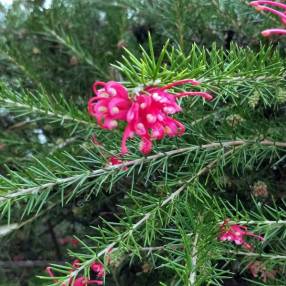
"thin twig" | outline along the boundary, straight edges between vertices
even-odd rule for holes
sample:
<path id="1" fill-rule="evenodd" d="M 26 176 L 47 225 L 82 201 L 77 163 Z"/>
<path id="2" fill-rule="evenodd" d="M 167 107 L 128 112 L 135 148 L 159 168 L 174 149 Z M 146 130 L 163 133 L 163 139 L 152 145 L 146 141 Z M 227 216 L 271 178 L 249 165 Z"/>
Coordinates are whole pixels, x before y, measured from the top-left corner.
<path id="1" fill-rule="evenodd" d="M 261 225 L 266 224 L 264 225 L 281 224 L 286 224 L 286 220 L 268 220 L 258 221 L 252 220 L 248 221 L 244 220 L 245 221 L 229 221 L 228 224 L 232 224 L 249 225 Z M 221 222 L 219 224 L 221 225 L 225 222 Z"/>
<path id="2" fill-rule="evenodd" d="M 79 137 L 74 136 L 76 137 L 69 138 L 63 142 L 53 147 L 49 153 L 51 155 L 53 154 L 60 149 L 64 148 L 65 147 L 70 144 L 74 143 L 78 138 Z"/>
<path id="3" fill-rule="evenodd" d="M 148 247 L 143 247 L 139 248 L 139 251 L 142 252 L 147 252 L 148 255 L 153 252 L 158 251 L 163 251 L 169 249 L 174 249 L 172 250 L 178 249 L 182 249 L 184 248 L 184 244 L 180 244 L 182 243 L 178 244 L 168 244 L 160 246 Z M 237 255 L 251 256 L 256 257 L 261 257 L 275 259 L 285 259 L 286 261 L 286 256 L 273 254 L 256 253 L 252 252 L 246 252 L 231 250 L 226 250 L 227 253 L 229 253 Z M 113 248 L 112 251 L 114 252 L 118 250 L 120 248 Z"/>
<path id="4" fill-rule="evenodd" d="M 192 270 L 189 277 L 189 284 L 190 286 L 195 285 L 196 277 L 196 269 L 197 261 L 198 255 L 197 257 L 198 251 L 197 245 L 198 241 L 198 237 L 199 238 L 198 234 L 196 234 L 195 237 L 193 245 L 192 254 Z"/>
<path id="5" fill-rule="evenodd" d="M 29 109 L 34 112 L 42 114 L 46 114 L 48 116 L 61 118 L 61 121 L 65 121 L 65 120 L 78 122 L 79 123 L 89 125 L 94 125 L 91 121 L 87 121 L 79 119 L 76 118 L 68 115 L 66 115 L 59 113 L 45 110 L 45 109 L 38 108 L 34 106 L 31 106 L 27 104 L 17 102 L 9 99 L 5 99 L 1 98 L 1 102 L 12 105 L 14 107 L 12 108 L 17 107 Z"/>
<path id="6" fill-rule="evenodd" d="M 57 264 L 62 265 L 66 262 L 60 261 L 43 261 L 39 260 L 39 261 L 26 260 L 24 261 L 0 261 L 0 268 L 8 269 L 11 268 L 29 268 L 40 267 L 42 268 L 47 266 L 51 264 Z"/>
<path id="7" fill-rule="evenodd" d="M 227 252 L 230 252 L 228 253 L 239 255 L 255 257 L 261 257 L 275 259 L 279 259 L 286 260 L 286 256 L 280 255 L 275 255 L 259 253 L 247 252 L 235 251 L 231 250 Z"/>

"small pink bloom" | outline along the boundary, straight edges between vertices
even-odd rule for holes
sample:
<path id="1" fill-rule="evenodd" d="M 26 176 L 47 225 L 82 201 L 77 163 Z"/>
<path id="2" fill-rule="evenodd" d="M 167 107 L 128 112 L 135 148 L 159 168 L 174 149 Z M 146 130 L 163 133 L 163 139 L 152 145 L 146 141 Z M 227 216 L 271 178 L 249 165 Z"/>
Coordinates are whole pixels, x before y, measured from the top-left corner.
<path id="1" fill-rule="evenodd" d="M 73 261 L 72 264 L 72 268 L 76 268 L 75 269 L 80 267 L 80 261 L 77 259 Z"/>
<path id="2" fill-rule="evenodd" d="M 111 156 L 108 161 L 108 164 L 112 166 L 114 166 L 118 165 L 123 164 L 123 161 L 122 160 L 117 157 L 119 156 Z M 129 170 L 128 169 L 128 168 L 129 167 L 125 166 L 121 168 L 125 171 Z"/>
<path id="3" fill-rule="evenodd" d="M 109 164 L 112 165 L 117 165 L 122 164 L 123 161 L 119 159 L 115 156 L 113 156 L 109 158 Z"/>
<path id="4" fill-rule="evenodd" d="M 94 262 L 93 264 L 92 262 L 91 269 L 96 273 L 97 277 L 102 278 L 105 276 L 105 273 L 103 264 L 99 262 Z"/>
<path id="5" fill-rule="evenodd" d="M 282 23 L 282 24 L 286 25 L 286 4 L 280 3 L 282 2 L 270 1 L 264 1 L 260 0 L 262 1 L 253 1 L 249 3 L 249 5 L 254 7 L 259 11 L 264 11 L 269 12 L 279 17 Z M 284 29 L 278 28 L 274 28 L 272 29 L 268 29 L 261 32 L 261 33 L 264 37 L 268 37 L 272 35 L 286 35 L 286 30 Z M 281 11 L 267 6 L 271 6 L 279 9 L 283 9 Z"/>
<path id="6" fill-rule="evenodd" d="M 51 267 L 46 267 L 46 271 L 50 277 L 54 278 L 55 277 L 53 272 L 52 271 Z M 53 282 L 56 283 L 57 283 L 57 280 L 54 279 Z"/>
<path id="7" fill-rule="evenodd" d="M 152 149 L 152 144 L 151 140 L 147 137 L 142 137 L 141 140 L 139 149 L 141 153 L 146 154 L 150 153 Z"/>
<path id="8" fill-rule="evenodd" d="M 255 7 L 263 5 L 267 5 L 276 7 L 286 10 L 286 4 L 284 4 L 280 2 L 265 0 L 260 0 L 258 1 L 253 1 L 249 3 L 249 5 Z"/>
<path id="9" fill-rule="evenodd" d="M 64 283 L 61 284 L 61 286 L 72 286 L 70 285 L 77 286 L 97 285 L 103 285 L 103 281 L 102 279 L 105 275 L 104 268 L 102 264 L 98 262 L 94 262 L 91 266 L 91 270 L 95 272 L 95 273 L 99 279 L 100 280 L 91 280 L 85 277 L 76 277 L 78 278 L 69 277 L 69 281 L 68 284 Z M 72 272 L 75 268 L 76 270 L 79 266 L 80 268 L 80 262 L 79 260 L 75 260 L 72 264 L 72 267 L 74 269 L 70 271 Z M 46 270 L 50 277 L 54 278 L 55 276 L 51 269 L 51 267 L 47 267 Z M 58 282 L 55 278 L 53 281 L 54 283 L 58 283 Z"/>
<path id="10" fill-rule="evenodd" d="M 269 12 L 279 17 L 282 22 L 282 23 L 286 24 L 286 17 L 285 13 L 274 9 L 263 5 L 259 5 L 260 4 L 256 5 L 252 5 L 259 11 L 264 11 Z M 274 3 L 276 7 L 277 5 L 277 3 L 276 2 L 272 2 L 273 5 Z M 286 7 L 286 5 L 280 3 L 281 5 Z M 260 2 L 259 0 L 258 2 Z M 285 8 L 284 9 L 285 11 Z"/>
<path id="11" fill-rule="evenodd" d="M 233 242 L 237 245 L 241 245 L 245 248 L 249 250 L 252 248 L 252 245 L 247 243 L 245 240 L 246 235 L 247 236 L 251 236 L 257 238 L 255 239 L 263 240 L 263 237 L 256 235 L 253 233 L 247 231 L 247 227 L 235 224 L 236 225 L 229 225 L 228 220 L 226 220 L 221 226 L 219 238 L 219 240 L 224 241 L 228 241 Z"/>
<path id="12" fill-rule="evenodd" d="M 274 35 L 286 35 L 286 29 L 268 29 L 261 32 L 261 33 L 264 37 L 268 37 Z"/>

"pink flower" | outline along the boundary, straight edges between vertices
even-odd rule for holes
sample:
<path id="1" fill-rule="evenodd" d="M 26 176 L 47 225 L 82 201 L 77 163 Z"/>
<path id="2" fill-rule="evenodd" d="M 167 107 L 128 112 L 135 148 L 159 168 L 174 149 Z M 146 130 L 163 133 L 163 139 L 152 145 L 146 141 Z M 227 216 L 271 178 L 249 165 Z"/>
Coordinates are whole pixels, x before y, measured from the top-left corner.
<path id="1" fill-rule="evenodd" d="M 111 130 L 118 126 L 118 121 L 125 121 L 128 110 L 131 104 L 131 101 L 128 97 L 128 92 L 124 86 L 119 83 L 112 81 L 106 83 L 102 82 L 95 82 L 93 86 L 93 90 L 96 96 L 91 98 L 88 103 L 88 109 L 89 113 L 97 119 L 98 123 L 102 128 Z M 97 90 L 97 86 L 103 86 L 103 88 Z"/>
<path id="2" fill-rule="evenodd" d="M 119 159 L 117 159 L 119 158 L 115 156 L 111 156 L 109 159 L 108 163 L 111 165 L 118 165 L 123 163 L 123 161 Z"/>
<path id="3" fill-rule="evenodd" d="M 283 24 L 286 25 L 286 4 L 280 3 L 282 2 L 270 1 L 265 1 L 261 0 L 259 1 L 253 1 L 249 3 L 249 5 L 254 7 L 259 11 L 266 11 L 278 16 Z M 261 32 L 262 35 L 266 37 L 276 34 L 277 35 L 286 35 L 286 30 L 284 29 L 279 28 L 273 29 L 268 29 Z M 271 6 L 280 9 L 284 10 L 283 11 L 277 10 L 267 6 Z"/>
<path id="4" fill-rule="evenodd" d="M 123 164 L 123 161 L 122 160 L 117 157 L 119 156 L 111 156 L 108 161 L 108 164 L 112 166 L 114 166 L 118 165 Z M 125 166 L 121 168 L 125 171 L 129 170 L 128 169 L 128 168 L 129 167 Z"/>
<path id="5" fill-rule="evenodd" d="M 256 235 L 253 233 L 247 231 L 247 227 L 236 224 L 234 225 L 229 225 L 229 220 L 225 220 L 225 221 L 221 226 L 219 238 L 220 241 L 231 241 L 235 243 L 237 245 L 241 245 L 245 248 L 247 249 L 251 249 L 252 245 L 247 243 L 245 240 L 246 235 L 247 236 L 251 236 L 263 241 L 263 237 Z"/>
<path id="6" fill-rule="evenodd" d="M 92 262 L 91 269 L 96 273 L 97 277 L 102 278 L 105 276 L 105 273 L 103 264 L 99 262 L 94 262 L 93 264 Z"/>
<path id="7" fill-rule="evenodd" d="M 268 29 L 261 32 L 262 35 L 266 37 L 273 35 L 286 35 L 286 29 L 279 29 L 275 28 L 277 29 Z"/>
<path id="8" fill-rule="evenodd" d="M 128 96 L 128 91 L 120 84 L 112 81 L 105 83 L 97 81 L 94 85 L 94 91 L 96 96 L 90 99 L 88 105 L 89 113 L 96 118 L 101 128 L 110 129 L 116 128 L 118 124 L 118 120 L 125 121 L 127 125 L 126 126 L 123 134 L 121 148 L 121 155 L 128 153 L 127 140 L 135 136 L 139 136 L 141 140 L 139 150 L 144 154 L 150 153 L 152 149 L 152 140 L 160 140 L 167 136 L 171 137 L 180 136 L 185 132 L 185 128 L 183 124 L 170 116 L 183 110 L 177 103 L 178 98 L 186 96 L 200 96 L 207 100 L 211 100 L 212 96 L 205 92 L 196 92 L 192 91 L 175 93 L 168 91 L 173 87 L 189 83 L 195 85 L 199 85 L 198 81 L 191 79 L 186 79 L 171 83 L 162 87 L 153 86 L 149 86 L 139 93 L 131 100 Z M 111 157 L 110 164 L 115 165 L 120 162 Z M 97 86 L 103 86 L 104 88 L 97 90 Z"/>
<path id="9" fill-rule="evenodd" d="M 61 286 L 72 286 L 70 285 L 77 286 L 97 285 L 103 285 L 103 281 L 102 278 L 104 278 L 105 274 L 103 265 L 99 262 L 95 262 L 91 264 L 91 270 L 95 272 L 95 273 L 99 279 L 100 280 L 91 280 L 85 277 L 79 277 L 75 279 L 72 277 L 69 278 L 69 280 L 68 284 L 64 283 L 61 284 Z M 79 260 L 75 260 L 72 264 L 72 268 L 71 272 L 79 267 L 80 267 L 80 262 Z M 51 267 L 47 267 L 46 270 L 50 277 L 54 278 L 55 276 L 51 269 Z M 60 282 L 55 279 L 52 282 L 57 283 Z"/>

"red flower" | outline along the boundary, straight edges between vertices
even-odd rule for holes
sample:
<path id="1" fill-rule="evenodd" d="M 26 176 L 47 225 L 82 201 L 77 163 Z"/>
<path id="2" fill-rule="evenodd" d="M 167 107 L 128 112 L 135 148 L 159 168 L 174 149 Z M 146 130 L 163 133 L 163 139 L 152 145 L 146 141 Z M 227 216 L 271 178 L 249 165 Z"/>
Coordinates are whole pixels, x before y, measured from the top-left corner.
<path id="1" fill-rule="evenodd" d="M 111 156 L 108 161 L 109 164 L 112 165 L 118 165 L 123 163 L 123 161 L 119 159 L 117 159 L 119 158 L 115 156 Z"/>
<path id="2" fill-rule="evenodd" d="M 99 262 L 94 262 L 93 264 L 92 262 L 91 268 L 97 275 L 97 277 L 102 278 L 105 276 L 105 273 L 103 264 Z"/>
<path id="3" fill-rule="evenodd" d="M 92 271 L 94 271 L 97 276 L 100 280 L 91 280 L 85 277 L 80 277 L 76 278 L 70 277 L 69 280 L 68 284 L 64 283 L 63 282 L 61 286 L 72 286 L 70 285 L 77 286 L 97 285 L 103 285 L 103 279 L 105 275 L 105 273 L 103 265 L 99 262 L 93 262 L 90 267 Z M 80 262 L 79 260 L 75 260 L 72 264 L 72 268 L 71 272 L 76 269 L 80 267 Z M 51 267 L 47 267 L 46 270 L 50 277 L 55 277 L 53 271 L 52 273 Z M 54 279 L 53 283 L 57 283 L 59 282 L 55 279 Z"/>
<path id="4" fill-rule="evenodd" d="M 249 5 L 254 7 L 259 11 L 266 11 L 278 16 L 283 24 L 286 25 L 286 4 L 280 3 L 282 2 L 259 0 L 261 1 L 253 1 L 249 3 Z M 277 35 L 286 35 L 286 29 L 276 28 L 272 29 L 268 29 L 261 32 L 262 35 L 266 37 L 269 36 L 276 34 Z M 281 9 L 284 11 L 277 10 L 267 6 L 270 6 Z"/>
<path id="5" fill-rule="evenodd" d="M 111 156 L 108 161 L 108 164 L 112 166 L 114 166 L 118 165 L 123 164 L 123 161 L 122 160 L 117 157 L 119 156 Z M 125 166 L 121 168 L 125 171 L 129 170 L 128 169 L 128 168 L 129 167 Z"/>
<path id="6" fill-rule="evenodd" d="M 247 232 L 247 227 L 236 224 L 234 225 L 228 225 L 229 221 L 227 219 L 221 226 L 219 238 L 219 240 L 224 241 L 231 241 L 235 243 L 237 245 L 241 245 L 245 248 L 247 249 L 251 249 L 252 245 L 247 243 L 244 238 L 247 236 L 251 236 L 263 241 L 263 237 L 256 235 L 255 234 L 248 231 Z"/>
<path id="7" fill-rule="evenodd" d="M 88 104 L 88 109 L 91 115 L 95 117 L 102 128 L 111 129 L 116 128 L 118 119 L 127 123 L 123 135 L 121 149 L 121 154 L 125 155 L 128 151 L 126 144 L 128 139 L 136 135 L 140 137 L 141 141 L 139 149 L 144 154 L 150 153 L 152 149 L 152 140 L 160 140 L 167 136 L 171 137 L 180 136 L 185 132 L 185 128 L 183 124 L 170 116 L 176 113 L 182 111 L 181 107 L 177 104 L 177 98 L 185 96 L 201 96 L 207 100 L 211 100 L 212 96 L 205 92 L 185 92 L 173 93 L 168 90 L 174 87 L 189 83 L 196 85 L 200 83 L 191 79 L 187 79 L 172 83 L 162 87 L 152 86 L 146 87 L 142 92 L 138 93 L 134 99 L 129 99 L 127 91 L 121 84 L 114 82 L 105 83 L 99 82 L 94 83 L 94 91 L 96 96 L 91 99 Z M 98 85 L 104 86 L 104 89 L 97 90 Z"/>

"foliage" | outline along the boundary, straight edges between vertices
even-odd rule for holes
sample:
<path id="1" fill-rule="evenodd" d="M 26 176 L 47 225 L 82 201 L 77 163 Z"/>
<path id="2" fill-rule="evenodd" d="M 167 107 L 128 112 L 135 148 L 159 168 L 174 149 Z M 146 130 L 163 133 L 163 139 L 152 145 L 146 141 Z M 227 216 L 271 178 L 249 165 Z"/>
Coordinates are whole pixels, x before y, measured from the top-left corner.
<path id="1" fill-rule="evenodd" d="M 286 134 L 285 130 L 286 72 L 283 40 L 272 43 L 259 43 L 259 33 L 272 17 L 265 22 L 246 5 L 245 1 L 208 1 L 201 3 L 192 0 L 116 1 L 59 1 L 52 1 L 52 7 L 45 8 L 45 1 L 15 1 L 12 9 L 6 12 L 1 41 L 0 126 L 0 202 L 1 224 L 17 223 L 17 227 L 2 239 L 9 252 L 2 255 L 6 259 L 18 234 L 23 232 L 33 247 L 37 258 L 38 249 L 46 249 L 44 256 L 47 260 L 62 260 L 55 236 L 75 235 L 81 243 L 80 248 L 70 249 L 69 255 L 82 261 L 80 268 L 72 271 L 75 276 L 80 270 L 88 275 L 90 264 L 98 259 L 104 263 L 107 272 L 106 285 L 217 285 L 222 285 L 238 273 L 246 281 L 253 280 L 249 272 L 249 263 L 259 260 L 266 264 L 268 271 L 275 273 L 275 280 L 269 280 L 267 285 L 284 285 L 286 252 L 284 241 L 286 236 L 285 185 Z M 162 85 L 186 78 L 195 78 L 201 82 L 200 90 L 211 92 L 215 99 L 208 103 L 199 98 L 185 98 L 179 101 L 184 110 L 177 118 L 187 127 L 183 137 L 169 138 L 156 142 L 152 154 L 144 157 L 138 152 L 136 139 L 130 141 L 130 152 L 119 165 L 108 165 L 109 157 L 119 154 L 122 129 L 110 132 L 101 130 L 87 113 L 86 108 L 93 80 L 121 80 L 131 93 L 151 84 Z M 221 223 L 226 219 L 247 226 L 252 232 L 264 235 L 264 243 L 253 241 L 254 249 L 250 251 L 217 239 Z M 53 267 L 60 283 L 68 280 L 72 269 L 70 264 L 55 263 Z M 46 227 L 50 232 L 56 253 L 49 253 L 49 247 L 39 244 L 37 237 Z M 94 144 L 96 138 L 101 144 Z M 153 35 L 147 36 L 148 29 Z M 255 283 L 263 283 L 257 278 Z M 51 285 L 50 279 L 45 282 Z"/>

